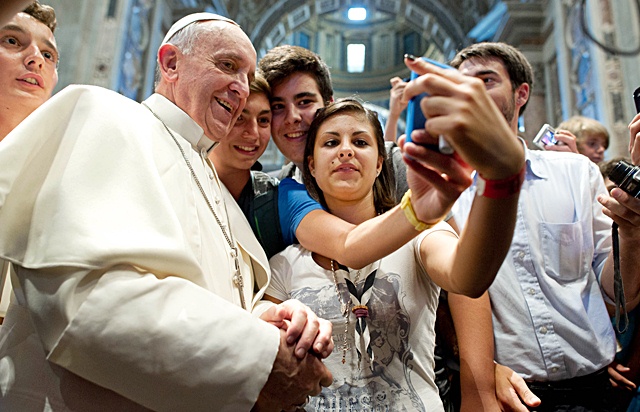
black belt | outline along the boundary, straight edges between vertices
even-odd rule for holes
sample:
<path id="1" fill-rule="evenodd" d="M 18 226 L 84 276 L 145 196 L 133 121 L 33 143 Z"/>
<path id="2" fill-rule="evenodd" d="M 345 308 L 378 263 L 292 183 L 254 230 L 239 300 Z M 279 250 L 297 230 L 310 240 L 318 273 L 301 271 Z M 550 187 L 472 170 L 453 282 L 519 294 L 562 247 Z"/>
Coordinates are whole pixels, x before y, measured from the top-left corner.
<path id="1" fill-rule="evenodd" d="M 539 407 L 527 408 L 531 411 L 544 412 L 554 412 L 558 410 L 568 411 L 611 412 L 625 412 L 633 392 L 614 389 L 609 380 L 607 369 L 605 368 L 596 372 L 586 375 L 564 380 L 543 382 L 537 381 L 527 382 L 531 391 L 543 401 Z"/>
<path id="2" fill-rule="evenodd" d="M 566 389 L 582 389 L 602 386 L 604 382 L 609 382 L 607 368 L 604 368 L 596 372 L 586 375 L 558 381 L 528 381 L 527 383 L 530 388 L 549 389 L 559 390 Z"/>

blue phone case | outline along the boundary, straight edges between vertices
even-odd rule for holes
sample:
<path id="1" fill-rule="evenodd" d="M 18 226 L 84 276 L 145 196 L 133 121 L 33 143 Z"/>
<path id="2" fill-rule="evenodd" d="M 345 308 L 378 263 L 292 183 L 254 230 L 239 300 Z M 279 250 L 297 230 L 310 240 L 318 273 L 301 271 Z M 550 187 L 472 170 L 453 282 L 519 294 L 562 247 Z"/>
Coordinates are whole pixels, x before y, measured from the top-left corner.
<path id="1" fill-rule="evenodd" d="M 406 137 L 406 142 L 412 142 L 411 137 L 411 131 L 418 129 L 424 129 L 425 125 L 426 119 L 420 108 L 420 100 L 429 94 L 423 93 L 414 97 L 408 102 L 406 117 L 406 127 L 405 131 Z M 424 144 L 423 146 L 427 147 L 433 150 L 439 151 L 446 154 L 450 154 L 454 152 L 443 138 L 440 138 L 440 141 L 438 145 L 434 145 Z M 422 57 L 423 60 L 429 63 L 442 68 L 456 70 L 452 67 L 428 58 Z M 416 79 L 419 75 L 412 71 L 410 76 L 410 80 Z"/>

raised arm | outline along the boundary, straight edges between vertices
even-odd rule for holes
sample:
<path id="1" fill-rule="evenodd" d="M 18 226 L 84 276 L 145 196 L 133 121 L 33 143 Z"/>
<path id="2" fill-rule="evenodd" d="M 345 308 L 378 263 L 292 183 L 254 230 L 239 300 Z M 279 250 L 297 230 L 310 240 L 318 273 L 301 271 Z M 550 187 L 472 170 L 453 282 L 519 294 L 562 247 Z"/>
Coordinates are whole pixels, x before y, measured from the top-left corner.
<path id="1" fill-rule="evenodd" d="M 409 241 L 419 233 L 407 220 L 401 208 L 397 206 L 390 211 L 358 225 L 351 224 L 323 210 L 314 210 L 304 217 L 297 229 L 296 235 L 301 245 L 308 249 L 325 256 L 331 256 L 336 260 L 352 268 L 361 268 L 374 261 L 388 255 Z M 440 216 L 434 213 L 433 220 L 437 220 Z"/>
<path id="2" fill-rule="evenodd" d="M 408 84 L 404 91 L 407 100 L 425 90 L 431 95 L 422 99 L 421 107 L 427 118 L 426 130 L 413 131 L 412 138 L 414 142 L 436 143 L 436 136 L 443 135 L 455 150 L 457 155 L 477 171 L 478 190 L 469 215 L 469 220 L 457 242 L 449 236 L 427 236 L 422 243 L 421 250 L 426 267 L 432 278 L 443 287 L 451 292 L 478 297 L 490 286 L 510 246 L 515 225 L 519 191 L 524 175 L 524 148 L 487 91 L 481 79 L 463 75 L 456 71 L 440 69 L 425 62 L 416 60 L 407 63 L 411 69 L 423 75 Z M 410 187 L 415 188 L 417 180 L 424 180 L 429 174 L 425 169 L 425 160 L 432 163 L 445 162 L 452 158 L 412 143 L 405 146 L 402 138 L 400 144 L 408 157 L 408 176 Z M 431 175 L 431 183 L 447 177 Z M 427 208 L 425 204 L 415 207 L 421 211 Z"/>
<path id="3" fill-rule="evenodd" d="M 387 212 L 357 225 L 351 224 L 323 210 L 315 210 L 308 213 L 302 218 L 295 232 L 297 238 L 301 245 L 310 250 L 325 256 L 330 256 L 351 268 L 360 268 L 391 253 L 418 234 L 419 232 L 409 221 L 405 212 L 399 205 Z M 448 158 L 443 162 L 433 164 L 434 169 L 425 168 L 423 178 L 414 180 L 414 187 L 418 193 L 411 196 L 413 206 L 419 214 L 420 221 L 429 223 L 439 221 L 444 217 L 460 194 L 471 184 L 468 168 L 452 158 Z M 446 179 L 440 177 L 444 172 Z"/>
<path id="4" fill-rule="evenodd" d="M 402 99 L 403 94 L 406 83 L 400 77 L 393 77 L 390 81 L 392 87 L 390 92 L 389 113 L 385 127 L 384 136 L 385 140 L 395 142 L 397 139 L 397 134 L 398 122 L 401 113 L 407 106 L 407 102 Z"/>
<path id="5" fill-rule="evenodd" d="M 471 183 L 467 164 L 479 171 L 483 178 L 494 183 L 504 179 L 518 181 L 524 165 L 524 150 L 480 80 L 462 75 L 456 71 L 439 69 L 422 62 L 407 63 L 420 74 L 431 73 L 407 84 L 404 97 L 407 101 L 413 96 L 426 90 L 434 96 L 423 99 L 422 110 L 427 110 L 429 132 L 434 136 L 445 135 L 459 154 L 452 156 L 446 156 L 413 144 L 404 149 L 402 138 L 399 144 L 405 152 L 405 160 L 411 169 L 407 179 L 412 190 L 410 201 L 418 221 L 433 224 L 445 215 L 463 190 Z M 314 211 L 305 216 L 296 230 L 296 236 L 304 247 L 322 255 L 330 256 L 353 268 L 361 267 L 393 251 L 417 234 L 417 230 L 407 221 L 405 211 L 397 207 L 388 212 L 357 226 L 352 225 L 321 211 Z M 471 212 L 470 222 L 457 247 L 455 266 L 448 269 L 447 273 L 457 273 L 455 282 L 446 284 L 454 292 L 478 297 L 490 285 L 509 247 L 515 221 L 518 193 L 516 189 L 512 194 L 498 199 L 485 196 L 478 197 Z M 413 133 L 415 141 L 429 142 L 434 139 L 424 129 Z M 480 279 L 472 268 L 487 267 L 486 275 Z M 492 253 L 485 253 L 484 248 L 488 239 L 492 240 Z M 423 102 L 435 98 L 433 108 L 428 108 Z"/>

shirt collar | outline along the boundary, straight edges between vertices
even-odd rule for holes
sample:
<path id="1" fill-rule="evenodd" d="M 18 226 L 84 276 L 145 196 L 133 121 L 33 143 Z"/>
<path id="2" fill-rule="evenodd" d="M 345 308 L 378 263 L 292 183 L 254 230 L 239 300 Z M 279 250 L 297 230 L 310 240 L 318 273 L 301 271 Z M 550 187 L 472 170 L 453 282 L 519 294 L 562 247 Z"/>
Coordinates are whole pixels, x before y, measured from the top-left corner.
<path id="1" fill-rule="evenodd" d="M 524 139 L 519 136 L 517 136 L 524 148 L 525 158 L 525 176 L 532 175 L 538 178 L 547 179 L 547 177 L 544 172 L 543 168 L 539 167 L 539 162 L 531 162 L 532 158 L 537 156 L 533 151 L 528 148 Z M 477 171 L 474 170 L 473 174 L 474 184 L 476 183 L 477 177 Z"/>
<path id="2" fill-rule="evenodd" d="M 526 173 L 528 175 L 532 175 L 538 178 L 548 180 L 548 176 L 545 172 L 545 168 L 539 163 L 541 162 L 532 161 L 539 157 L 539 153 L 536 153 L 528 148 L 524 139 L 518 136 L 518 140 L 519 139 L 523 145 L 525 153 Z"/>
<path id="3" fill-rule="evenodd" d="M 186 113 L 172 102 L 162 95 L 155 93 L 143 102 L 170 128 L 179 134 L 186 140 L 199 152 L 203 150 L 210 151 L 217 143 L 208 138 L 204 133 L 203 129 Z"/>

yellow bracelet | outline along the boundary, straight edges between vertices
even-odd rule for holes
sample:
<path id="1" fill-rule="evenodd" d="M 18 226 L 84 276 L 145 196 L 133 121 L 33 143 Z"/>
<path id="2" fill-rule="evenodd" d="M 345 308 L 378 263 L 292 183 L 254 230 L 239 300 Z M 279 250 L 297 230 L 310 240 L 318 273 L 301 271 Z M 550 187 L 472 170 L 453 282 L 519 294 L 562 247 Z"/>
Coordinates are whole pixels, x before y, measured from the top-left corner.
<path id="1" fill-rule="evenodd" d="M 400 206 L 404 212 L 405 216 L 409 222 L 417 231 L 421 231 L 426 230 L 431 228 L 441 221 L 443 219 L 439 219 L 432 223 L 427 223 L 420 220 L 417 217 L 411 203 L 411 189 L 409 189 L 404 195 L 401 201 Z"/>

